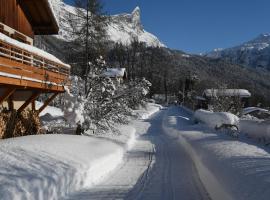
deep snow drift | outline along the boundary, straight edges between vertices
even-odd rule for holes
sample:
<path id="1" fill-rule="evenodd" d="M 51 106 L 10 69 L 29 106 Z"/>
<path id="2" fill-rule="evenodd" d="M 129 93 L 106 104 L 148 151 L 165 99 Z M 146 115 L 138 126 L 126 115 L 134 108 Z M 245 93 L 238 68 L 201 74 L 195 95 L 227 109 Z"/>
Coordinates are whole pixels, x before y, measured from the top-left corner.
<path id="1" fill-rule="evenodd" d="M 123 149 L 118 145 L 111 142 L 91 137 L 87 137 L 68 135 L 40 135 L 38 136 L 29 136 L 4 140 L 0 141 L 0 156 L 1 160 L 0 167 L 0 191 L 1 199 L 5 200 L 14 199 L 41 199 L 48 200 L 57 199 L 61 196 L 65 195 L 82 187 L 90 186 L 99 182 L 105 174 L 114 169 L 121 161 L 123 154 Z"/>
<path id="2" fill-rule="evenodd" d="M 219 128 L 223 125 L 225 124 L 228 125 L 234 125 L 238 127 L 239 125 L 239 118 L 236 116 L 230 113 L 226 112 L 213 112 L 201 109 L 195 111 L 194 116 L 195 120 L 205 123 L 208 127 L 213 128 Z"/>
<path id="3" fill-rule="evenodd" d="M 240 131 L 248 136 L 252 138 L 261 140 L 266 143 L 269 144 L 270 140 L 270 121 L 268 120 L 262 121 L 264 120 L 241 120 L 240 123 Z"/>

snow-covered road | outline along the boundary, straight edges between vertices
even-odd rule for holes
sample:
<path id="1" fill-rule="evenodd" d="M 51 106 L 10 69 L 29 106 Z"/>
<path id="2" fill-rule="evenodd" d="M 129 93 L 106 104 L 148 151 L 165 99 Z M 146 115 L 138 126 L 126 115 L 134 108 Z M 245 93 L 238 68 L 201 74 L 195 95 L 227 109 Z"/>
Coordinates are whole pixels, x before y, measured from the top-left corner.
<path id="1" fill-rule="evenodd" d="M 156 199 L 154 200 L 163 199 L 197 199 L 210 199 L 201 182 L 195 167 L 189 155 L 176 137 L 172 137 L 165 133 L 164 122 L 168 120 L 167 110 L 163 110 L 145 121 L 137 122 L 136 126 L 138 127 L 137 133 L 138 137 L 137 141 L 133 149 L 126 153 L 123 163 L 118 168 L 99 184 L 91 188 L 78 191 L 65 198 L 66 199 L 82 199 L 80 200 L 89 199 Z M 183 118 L 183 123 L 188 123 L 187 119 Z"/>

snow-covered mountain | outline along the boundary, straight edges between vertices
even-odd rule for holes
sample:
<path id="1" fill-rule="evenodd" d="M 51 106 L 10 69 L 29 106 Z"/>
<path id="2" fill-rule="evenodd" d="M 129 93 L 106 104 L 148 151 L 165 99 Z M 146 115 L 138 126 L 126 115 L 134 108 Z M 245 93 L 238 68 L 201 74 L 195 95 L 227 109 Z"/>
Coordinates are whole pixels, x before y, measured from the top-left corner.
<path id="1" fill-rule="evenodd" d="M 270 34 L 261 34 L 256 38 L 252 40 L 235 47 L 224 49 L 215 49 L 214 51 L 204 54 L 208 57 L 215 58 L 223 58 L 228 61 L 235 63 L 244 65 L 255 68 L 264 68 L 270 70 Z"/>
<path id="2" fill-rule="evenodd" d="M 145 42 L 147 46 L 153 46 L 166 47 L 157 37 L 143 29 L 143 26 L 141 22 L 141 17 L 140 8 L 136 7 L 131 14 L 127 13 L 116 15 L 111 16 L 111 20 L 107 28 L 107 33 L 109 40 L 115 42 L 119 42 L 125 45 L 130 45 L 131 41 L 135 39 L 141 42 Z M 72 16 L 76 15 L 76 8 L 65 3 L 59 0 L 50 0 L 55 15 L 58 21 L 60 28 L 58 38 L 63 39 L 67 41 L 73 39 L 70 26 L 68 20 Z"/>

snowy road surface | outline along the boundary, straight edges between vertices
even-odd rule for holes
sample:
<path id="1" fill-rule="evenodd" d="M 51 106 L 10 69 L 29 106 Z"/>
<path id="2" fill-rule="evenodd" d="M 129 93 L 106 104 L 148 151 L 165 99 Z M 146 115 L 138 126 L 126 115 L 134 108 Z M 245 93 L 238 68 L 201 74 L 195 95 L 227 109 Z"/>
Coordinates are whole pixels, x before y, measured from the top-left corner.
<path id="1" fill-rule="evenodd" d="M 165 133 L 164 125 L 164 121 L 168 121 L 167 110 L 162 110 L 146 121 L 142 122 L 137 122 L 137 127 L 139 127 L 138 134 L 139 136 L 133 149 L 126 153 L 123 163 L 118 168 L 99 184 L 91 188 L 78 191 L 63 199 L 69 200 L 102 199 L 152 199 L 157 200 L 174 199 L 191 200 L 210 199 L 203 185 L 200 180 L 195 167 L 189 155 L 181 145 L 176 137 L 175 138 L 170 136 Z M 182 118 L 183 123 L 189 123 L 188 119 Z M 142 128 L 147 126 L 147 128 Z"/>

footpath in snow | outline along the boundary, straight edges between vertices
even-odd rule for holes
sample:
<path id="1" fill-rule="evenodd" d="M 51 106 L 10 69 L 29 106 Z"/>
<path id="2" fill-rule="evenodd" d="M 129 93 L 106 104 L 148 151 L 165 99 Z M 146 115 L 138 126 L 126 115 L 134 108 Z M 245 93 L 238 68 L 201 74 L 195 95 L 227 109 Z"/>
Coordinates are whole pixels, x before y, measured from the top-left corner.
<path id="1" fill-rule="evenodd" d="M 104 135 L 99 137 L 91 136 L 82 136 L 57 134 L 51 135 L 37 135 L 8 139 L 0 141 L 0 200 L 20 199 L 35 200 L 49 200 L 57 199 L 84 188 L 90 188 L 100 182 L 111 172 L 116 169 L 123 160 L 124 155 L 127 150 L 132 148 L 135 142 L 136 137 L 135 133 L 137 129 L 131 124 L 127 126 L 118 126 L 121 134 L 117 135 L 113 134 Z M 46 114 L 50 114 L 49 118 L 54 117 L 61 117 L 62 111 L 49 106 L 43 113 L 42 116 L 46 116 Z M 160 109 L 160 106 L 151 103 L 145 110 L 140 112 L 148 115 L 152 114 Z"/>

